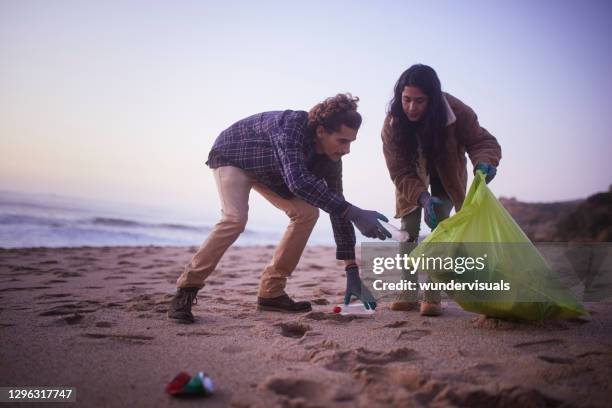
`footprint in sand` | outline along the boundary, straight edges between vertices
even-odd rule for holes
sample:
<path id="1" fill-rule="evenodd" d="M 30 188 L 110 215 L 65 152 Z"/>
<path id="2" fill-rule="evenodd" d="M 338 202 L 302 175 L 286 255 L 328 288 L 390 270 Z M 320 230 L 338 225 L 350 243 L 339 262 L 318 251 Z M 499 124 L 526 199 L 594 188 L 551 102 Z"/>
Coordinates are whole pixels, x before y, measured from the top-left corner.
<path id="1" fill-rule="evenodd" d="M 312 300 L 312 303 L 318 305 L 329 305 L 330 303 L 327 299 L 323 298 L 319 298 Z"/>
<path id="2" fill-rule="evenodd" d="M 150 265 L 143 266 L 139 269 L 147 270 L 155 268 L 159 266 L 160 265 L 152 264 Z"/>
<path id="3" fill-rule="evenodd" d="M 336 292 L 326 288 L 322 288 L 318 287 L 314 292 L 314 296 L 321 297 L 332 295 L 335 296 L 336 294 Z"/>
<path id="4" fill-rule="evenodd" d="M 502 406 L 505 407 L 522 406 L 545 407 L 556 407 L 562 405 L 562 401 L 556 399 L 537 390 L 520 386 L 513 386 L 502 389 L 497 389 L 458 387 L 452 387 L 445 384 L 446 389 L 442 392 L 438 392 L 435 401 L 437 406 L 482 407 Z M 419 402 L 427 404 L 432 399 L 430 395 L 426 396 L 428 400 L 424 400 L 417 395 Z"/>
<path id="5" fill-rule="evenodd" d="M 610 354 L 612 353 L 607 353 L 602 351 L 598 351 L 597 350 L 593 351 L 590 351 L 582 353 L 577 356 L 578 358 L 582 358 L 592 356 L 598 356 L 603 355 Z"/>
<path id="6" fill-rule="evenodd" d="M 120 275 L 110 275 L 112 276 L 108 276 L 102 279 L 106 280 L 121 280 L 128 279 L 124 276 Z"/>
<path id="7" fill-rule="evenodd" d="M 397 337 L 397 340 L 410 340 L 415 341 L 420 339 L 431 334 L 431 331 L 427 330 L 415 329 L 411 329 L 409 330 L 401 330 Z"/>
<path id="8" fill-rule="evenodd" d="M 134 287 L 118 289 L 118 292 L 125 293 L 127 292 L 128 293 L 142 292 L 144 291 L 142 288 L 133 286 Z"/>
<path id="9" fill-rule="evenodd" d="M 247 290 L 240 290 L 236 292 L 246 296 L 253 296 L 257 294 L 257 291 Z"/>
<path id="10" fill-rule="evenodd" d="M 132 298 L 125 302 L 129 305 L 126 310 L 131 311 L 145 312 L 149 312 L 153 311 L 159 313 L 164 313 L 168 310 L 169 299 L 171 295 L 163 293 L 156 293 L 155 295 L 145 294 L 139 295 Z"/>
<path id="11" fill-rule="evenodd" d="M 52 299 L 69 297 L 74 296 L 73 294 L 63 293 L 58 293 L 56 294 L 46 294 L 36 297 L 36 299 L 44 300 L 45 299 Z"/>
<path id="12" fill-rule="evenodd" d="M 81 335 L 84 337 L 96 339 L 111 339 L 115 340 L 124 341 L 135 344 L 146 344 L 145 341 L 150 341 L 155 339 L 155 337 L 142 335 L 134 335 L 116 334 L 94 333 L 85 333 Z"/>
<path id="13" fill-rule="evenodd" d="M 511 330 L 516 329 L 519 325 L 519 323 L 495 318 L 491 318 L 483 315 L 470 319 L 473 327 L 479 329 Z"/>
<path id="14" fill-rule="evenodd" d="M 324 268 L 323 266 L 316 264 L 309 264 L 305 267 L 308 269 L 319 270 L 323 270 Z"/>
<path id="15" fill-rule="evenodd" d="M 482 373 L 485 373 L 489 375 L 497 374 L 500 370 L 498 366 L 494 364 L 490 363 L 482 362 L 473 365 L 469 367 L 468 368 L 469 371 L 474 371 Z"/>
<path id="16" fill-rule="evenodd" d="M 88 256 L 76 256 L 70 257 L 67 259 L 73 260 L 89 262 L 95 262 L 99 259 L 96 256 L 92 255 Z"/>
<path id="17" fill-rule="evenodd" d="M 204 337 L 215 336 L 219 335 L 219 334 L 211 332 L 205 331 L 192 331 L 188 332 L 181 332 L 177 333 L 177 336 L 191 337 L 192 336 Z"/>
<path id="18" fill-rule="evenodd" d="M 64 304 L 66 303 L 66 299 L 59 299 L 55 300 L 38 300 L 37 305 L 41 305 L 58 304 Z"/>
<path id="19" fill-rule="evenodd" d="M 513 345 L 514 348 L 524 349 L 530 351 L 545 351 L 551 349 L 549 347 L 558 346 L 564 343 L 564 341 L 560 339 L 554 338 L 546 339 L 518 343 Z"/>
<path id="20" fill-rule="evenodd" d="M 68 316 L 66 316 L 62 318 L 57 320 L 57 323 L 63 324 L 74 325 L 82 321 L 84 316 L 76 313 L 75 314 Z"/>
<path id="21" fill-rule="evenodd" d="M 13 265 L 9 267 L 16 272 L 39 272 L 39 269 L 37 268 L 26 266 L 17 265 Z"/>
<path id="22" fill-rule="evenodd" d="M 227 325 L 221 328 L 221 330 L 227 331 L 227 330 L 246 329 L 250 329 L 256 326 L 255 324 L 238 324 L 234 325 Z"/>
<path id="23" fill-rule="evenodd" d="M 366 320 L 370 317 L 366 315 L 344 315 L 337 313 L 314 312 L 310 312 L 302 317 L 305 319 L 315 320 L 318 321 L 327 321 L 343 323 L 350 322 L 354 320 Z"/>
<path id="24" fill-rule="evenodd" d="M 289 404 L 282 404 L 289 406 L 324 406 L 329 405 L 333 401 L 345 401 L 350 400 L 354 397 L 349 393 L 343 393 L 338 389 L 332 389 L 329 385 L 320 383 L 309 379 L 289 377 L 272 376 L 267 378 L 259 385 L 258 390 L 265 392 L 270 392 L 279 396 L 290 399 Z M 308 404 L 304 404 L 307 400 Z"/>
<path id="25" fill-rule="evenodd" d="M 320 342 L 312 344 L 306 344 L 304 345 L 304 349 L 309 350 L 315 350 L 315 353 L 317 353 L 324 350 L 335 350 L 340 349 L 340 345 L 336 342 L 335 341 L 326 339 Z M 312 333 L 314 332 L 309 332 Z"/>
<path id="26" fill-rule="evenodd" d="M 16 282 L 20 282 L 23 280 L 18 278 L 13 277 L 13 278 L 6 280 L 5 280 L 1 282 L 0 283 Z M 46 285 L 49 282 L 45 282 Z"/>
<path id="27" fill-rule="evenodd" d="M 48 261 L 43 261 L 36 264 L 38 265 L 51 265 L 58 264 L 59 262 L 55 260 L 46 260 Z"/>
<path id="28" fill-rule="evenodd" d="M 223 352 L 232 354 L 236 354 L 241 353 L 245 351 L 242 347 L 235 345 L 229 345 L 222 347 L 220 350 Z"/>
<path id="29" fill-rule="evenodd" d="M 381 378 L 387 385 L 396 386 L 400 386 L 409 391 L 414 391 L 421 390 L 424 384 L 429 381 L 429 376 L 423 373 L 420 368 L 413 365 L 402 364 L 404 365 L 385 366 L 371 365 L 358 366 L 353 372 L 353 376 L 358 380 L 367 384 L 380 382 Z"/>
<path id="30" fill-rule="evenodd" d="M 396 321 L 385 325 L 384 326 L 375 328 L 375 329 L 392 328 L 398 328 L 403 327 L 409 323 L 406 321 Z"/>
<path id="31" fill-rule="evenodd" d="M 82 275 L 82 274 L 77 272 L 63 271 L 56 271 L 58 272 L 54 272 L 54 275 L 65 278 L 76 277 L 81 277 Z"/>
<path id="32" fill-rule="evenodd" d="M 279 323 L 274 325 L 281 328 L 281 335 L 286 337 L 293 338 L 302 338 L 308 331 L 312 330 L 311 326 L 296 322 L 287 322 L 283 323 Z"/>
<path id="33" fill-rule="evenodd" d="M 114 326 L 115 324 L 111 322 L 104 321 L 100 321 L 95 323 L 95 327 L 104 328 L 109 328 Z"/>
<path id="34" fill-rule="evenodd" d="M 573 364 L 576 360 L 572 358 L 561 357 L 555 356 L 539 355 L 538 358 L 549 363 L 554 364 Z"/>
<path id="35" fill-rule="evenodd" d="M 327 370 L 346 372 L 351 371 L 361 365 L 384 365 L 391 363 L 416 360 L 419 356 L 415 350 L 407 348 L 398 348 L 387 351 L 375 351 L 362 348 L 348 350 L 318 353 L 314 352 L 310 360 L 313 363 L 323 365 Z"/>
<path id="36" fill-rule="evenodd" d="M 52 288 L 49 286 L 35 286 L 31 287 L 12 287 L 4 288 L 0 289 L 0 292 L 6 292 L 21 291 L 38 290 L 43 289 L 47 289 Z"/>
<path id="37" fill-rule="evenodd" d="M 54 280 L 50 280 L 43 283 L 47 284 L 51 284 L 62 283 L 66 283 L 69 281 L 57 279 L 52 279 Z"/>
<path id="38" fill-rule="evenodd" d="M 98 308 L 99 302 L 95 301 L 88 301 L 90 300 L 73 303 L 69 303 L 57 306 L 42 312 L 38 316 L 60 316 L 76 314 L 85 314 L 92 313 L 98 310 Z"/>

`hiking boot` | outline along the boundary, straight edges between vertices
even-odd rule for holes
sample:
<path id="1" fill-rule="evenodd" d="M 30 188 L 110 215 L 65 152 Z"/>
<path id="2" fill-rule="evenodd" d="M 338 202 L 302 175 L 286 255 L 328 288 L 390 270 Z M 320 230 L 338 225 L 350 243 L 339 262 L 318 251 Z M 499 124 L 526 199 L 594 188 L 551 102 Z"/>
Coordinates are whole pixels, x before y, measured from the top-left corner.
<path id="1" fill-rule="evenodd" d="M 419 301 L 406 301 L 399 300 L 392 302 L 390 306 L 390 309 L 394 311 L 409 311 L 416 310 L 419 305 Z"/>
<path id="2" fill-rule="evenodd" d="M 442 311 L 441 303 L 439 302 L 429 302 L 423 301 L 420 305 L 420 315 L 423 316 L 437 316 L 441 315 Z"/>
<path id="3" fill-rule="evenodd" d="M 173 319 L 180 323 L 193 323 L 195 319 L 191 311 L 192 304 L 197 304 L 197 293 L 200 288 L 192 287 L 186 288 L 178 288 L 176 294 L 172 299 L 167 314 L 168 318 Z"/>
<path id="4" fill-rule="evenodd" d="M 409 291 L 401 291 L 397 296 L 395 300 L 390 304 L 390 309 L 394 311 L 409 311 L 417 309 L 419 305 L 417 293 L 413 293 Z"/>
<path id="5" fill-rule="evenodd" d="M 311 311 L 312 309 L 310 302 L 306 301 L 302 301 L 296 302 L 290 298 L 286 293 L 280 296 L 273 298 L 263 298 L 259 297 L 257 302 L 258 306 L 258 310 L 275 311 L 279 312 L 294 313 L 302 313 Z"/>

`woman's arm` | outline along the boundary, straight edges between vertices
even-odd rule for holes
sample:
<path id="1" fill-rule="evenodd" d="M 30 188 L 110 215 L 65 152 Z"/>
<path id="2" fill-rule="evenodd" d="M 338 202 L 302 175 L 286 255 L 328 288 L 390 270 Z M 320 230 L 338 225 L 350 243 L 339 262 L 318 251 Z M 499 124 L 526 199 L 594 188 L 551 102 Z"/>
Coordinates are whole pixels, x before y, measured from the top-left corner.
<path id="1" fill-rule="evenodd" d="M 457 116 L 457 134 L 458 140 L 464 144 L 467 153 L 474 167 L 479 163 L 485 163 L 497 167 L 501 158 L 501 148 L 496 138 L 492 135 L 484 128 L 479 125 L 478 119 L 476 113 L 468 106 L 463 104 L 462 110 Z"/>
<path id="2" fill-rule="evenodd" d="M 419 206 L 418 199 L 421 193 L 427 191 L 427 187 L 417 175 L 415 163 L 411 163 L 405 156 L 401 147 L 394 136 L 390 121 L 389 115 L 385 120 L 382 131 L 383 151 L 386 163 L 391 179 L 399 193 L 403 195 L 407 201 L 415 206 Z"/>

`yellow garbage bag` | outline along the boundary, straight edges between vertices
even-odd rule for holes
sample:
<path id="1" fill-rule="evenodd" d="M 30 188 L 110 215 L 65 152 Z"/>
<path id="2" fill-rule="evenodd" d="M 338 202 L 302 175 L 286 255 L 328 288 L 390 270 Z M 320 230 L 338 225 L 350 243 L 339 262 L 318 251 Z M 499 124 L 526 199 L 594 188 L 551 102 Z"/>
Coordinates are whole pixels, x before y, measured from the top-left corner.
<path id="1" fill-rule="evenodd" d="M 494 290 L 465 289 L 466 285 L 460 290 L 446 290 L 447 294 L 465 310 L 497 318 L 530 320 L 567 319 L 588 313 L 571 291 L 564 284 L 506 210 L 487 187 L 484 174 L 478 170 L 460 211 L 440 223 L 430 235 L 411 252 L 411 257 L 438 258 L 458 260 L 470 257 L 484 260 L 482 269 L 444 271 L 421 269 L 435 282 L 471 283 L 488 284 L 498 283 L 507 289 L 502 291 L 499 286 Z"/>

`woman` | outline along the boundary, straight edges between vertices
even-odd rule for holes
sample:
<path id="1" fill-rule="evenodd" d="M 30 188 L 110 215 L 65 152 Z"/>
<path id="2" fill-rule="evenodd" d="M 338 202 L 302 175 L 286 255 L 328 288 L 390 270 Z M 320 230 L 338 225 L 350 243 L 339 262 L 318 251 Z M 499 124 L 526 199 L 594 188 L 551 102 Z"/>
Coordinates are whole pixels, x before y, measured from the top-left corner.
<path id="1" fill-rule="evenodd" d="M 448 217 L 452 208 L 459 212 L 465 197 L 467 181 L 466 152 L 475 168 L 485 172 L 487 183 L 494 178 L 501 155 L 501 149 L 495 137 L 479 125 L 476 115 L 472 109 L 450 94 L 441 91 L 440 81 L 434 69 L 425 65 L 417 64 L 404 71 L 396 83 L 382 131 L 383 148 L 386 162 L 391 178 L 396 188 L 396 218 L 401 218 L 402 229 L 409 233 L 412 242 L 416 242 L 420 231 L 421 213 L 424 212 L 425 223 L 433 230 L 440 222 Z M 424 292 L 424 300 L 420 306 L 421 315 L 436 316 L 441 314 L 440 292 Z M 391 306 L 392 310 L 411 310 L 417 306 L 417 291 L 403 292 Z M 407 275 L 406 279 L 414 279 L 415 275 Z"/>

